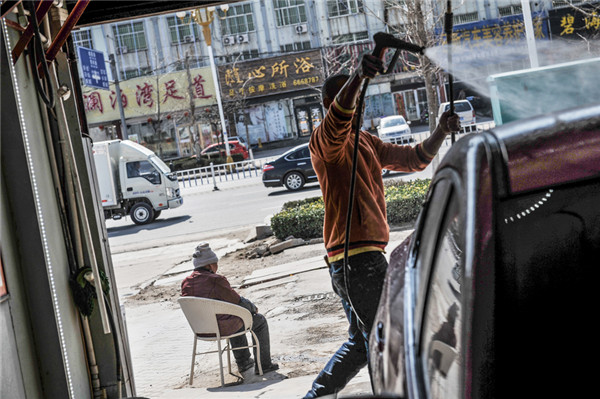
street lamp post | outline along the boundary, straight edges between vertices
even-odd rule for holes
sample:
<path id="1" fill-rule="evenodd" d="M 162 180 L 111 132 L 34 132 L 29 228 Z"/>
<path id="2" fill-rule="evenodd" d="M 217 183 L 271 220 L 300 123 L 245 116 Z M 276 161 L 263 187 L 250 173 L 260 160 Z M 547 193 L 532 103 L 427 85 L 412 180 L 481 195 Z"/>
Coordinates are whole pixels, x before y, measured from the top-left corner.
<path id="1" fill-rule="evenodd" d="M 227 160 L 228 164 L 232 162 L 232 159 L 228 143 L 228 138 L 225 126 L 225 121 L 221 97 L 220 87 L 217 75 L 216 67 L 213 54 L 211 42 L 211 31 L 210 26 L 214 18 L 214 7 L 207 7 L 209 8 L 193 10 L 192 14 L 196 22 L 197 23 L 202 26 L 203 35 L 207 45 L 212 76 L 215 87 L 216 96 L 222 130 L 223 138 L 225 145 Z M 226 13 L 228 6 L 222 4 L 221 9 Z M 204 17 L 202 14 L 202 10 L 204 10 Z"/>

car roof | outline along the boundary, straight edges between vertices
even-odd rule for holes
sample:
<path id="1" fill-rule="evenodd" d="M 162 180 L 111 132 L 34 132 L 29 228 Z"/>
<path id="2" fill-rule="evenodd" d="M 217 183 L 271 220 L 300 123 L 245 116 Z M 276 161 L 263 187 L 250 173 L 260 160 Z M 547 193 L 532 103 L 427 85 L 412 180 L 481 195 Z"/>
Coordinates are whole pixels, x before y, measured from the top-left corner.
<path id="1" fill-rule="evenodd" d="M 403 119 L 405 118 L 401 115 L 392 115 L 394 116 L 389 116 L 381 118 L 381 121 L 385 120 L 398 119 Z"/>
<path id="2" fill-rule="evenodd" d="M 300 145 L 299 145 L 290 149 L 281 155 L 278 159 L 285 157 L 292 153 L 297 151 L 303 148 L 308 147 L 309 143 L 305 143 Z"/>

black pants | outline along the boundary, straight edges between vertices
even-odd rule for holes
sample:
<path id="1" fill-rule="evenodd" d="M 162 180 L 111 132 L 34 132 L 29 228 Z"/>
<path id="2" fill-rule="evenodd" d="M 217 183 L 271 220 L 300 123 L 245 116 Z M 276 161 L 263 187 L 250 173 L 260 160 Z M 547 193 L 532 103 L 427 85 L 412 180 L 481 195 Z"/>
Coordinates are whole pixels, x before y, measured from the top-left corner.
<path id="1" fill-rule="evenodd" d="M 368 344 L 369 336 L 376 314 L 388 264 L 383 253 L 379 252 L 366 252 L 349 257 L 348 261 L 349 265 L 344 278 L 344 269 L 343 260 L 334 262 L 330 266 L 330 272 L 334 292 L 340 296 L 343 307 L 349 322 L 348 339 L 338 350 L 329 361 L 314 381 L 311 390 L 306 394 L 305 399 L 314 398 L 336 393 L 343 389 L 346 385 L 368 362 Z"/>
<path id="2" fill-rule="evenodd" d="M 263 368 L 271 365 L 270 342 L 270 338 L 268 324 L 266 318 L 261 314 L 252 314 L 253 320 L 253 325 L 252 329 L 256 335 L 260 344 L 260 359 Z M 233 352 L 236 363 L 238 366 L 242 366 L 246 364 L 250 358 L 250 351 L 247 349 L 234 350 Z M 233 348 L 248 346 L 246 334 L 230 338 L 231 347 Z M 256 357 L 256 348 L 253 348 L 255 363 L 255 369 L 257 369 Z M 239 331 L 243 331 L 244 327 Z"/>

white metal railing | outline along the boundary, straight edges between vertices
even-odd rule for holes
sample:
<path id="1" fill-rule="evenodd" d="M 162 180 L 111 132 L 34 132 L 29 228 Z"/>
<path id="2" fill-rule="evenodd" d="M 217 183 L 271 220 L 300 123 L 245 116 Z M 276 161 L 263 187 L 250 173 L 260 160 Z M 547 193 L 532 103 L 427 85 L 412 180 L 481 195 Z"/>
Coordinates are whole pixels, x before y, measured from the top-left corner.
<path id="1" fill-rule="evenodd" d="M 179 171 L 175 172 L 179 181 L 183 188 L 189 187 L 200 186 L 206 184 L 211 184 L 216 185 L 217 182 L 239 180 L 247 178 L 259 176 L 262 171 L 262 166 L 272 159 L 266 158 L 260 158 L 262 159 L 248 160 L 231 163 L 214 165 L 212 162 L 209 166 Z"/>
<path id="2" fill-rule="evenodd" d="M 257 177 L 262 173 L 262 168 L 264 164 L 277 158 L 271 157 L 225 164 L 213 165 L 197 168 L 179 171 L 176 172 L 177 178 L 183 188 L 201 186 L 207 184 L 215 184 L 227 181 L 241 180 L 246 178 Z M 495 125 L 493 121 L 488 122 L 484 122 L 462 127 L 462 131 L 456 135 L 456 139 L 468 134 L 480 132 L 493 128 Z M 413 133 L 411 142 L 406 144 L 419 143 L 429 137 L 429 131 Z M 450 138 L 449 136 L 443 145 L 450 145 Z M 403 144 L 399 139 L 397 144 Z"/>
<path id="3" fill-rule="evenodd" d="M 462 126 L 461 132 L 456 133 L 455 137 L 458 141 L 459 138 L 469 134 L 482 132 L 491 128 L 495 127 L 495 124 L 492 120 L 487 122 L 482 122 L 466 126 Z M 412 138 L 411 144 L 414 143 L 419 143 L 423 141 L 428 138 L 430 134 L 428 130 L 423 132 L 415 133 L 411 134 Z M 443 145 L 449 145 L 451 140 L 449 134 Z M 398 144 L 402 144 L 400 141 Z"/>

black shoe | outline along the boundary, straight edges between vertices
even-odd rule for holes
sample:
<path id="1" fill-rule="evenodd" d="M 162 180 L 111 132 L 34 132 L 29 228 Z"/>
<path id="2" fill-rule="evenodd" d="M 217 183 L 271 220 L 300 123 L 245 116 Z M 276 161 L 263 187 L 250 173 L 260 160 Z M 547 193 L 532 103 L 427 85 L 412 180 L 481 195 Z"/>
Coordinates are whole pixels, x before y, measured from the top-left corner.
<path id="1" fill-rule="evenodd" d="M 238 370 L 241 374 L 242 373 L 248 370 L 254 366 L 254 363 L 251 357 L 245 363 L 240 366 L 239 364 L 238 366 Z"/>
<path id="2" fill-rule="evenodd" d="M 276 363 L 271 363 L 270 365 L 262 367 L 263 374 L 273 371 L 277 370 L 279 369 L 279 365 Z M 258 375 L 259 375 L 259 371 L 257 367 L 255 367 L 255 374 Z"/>

